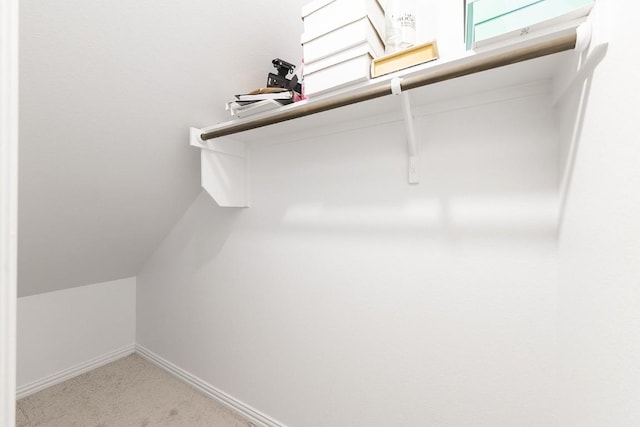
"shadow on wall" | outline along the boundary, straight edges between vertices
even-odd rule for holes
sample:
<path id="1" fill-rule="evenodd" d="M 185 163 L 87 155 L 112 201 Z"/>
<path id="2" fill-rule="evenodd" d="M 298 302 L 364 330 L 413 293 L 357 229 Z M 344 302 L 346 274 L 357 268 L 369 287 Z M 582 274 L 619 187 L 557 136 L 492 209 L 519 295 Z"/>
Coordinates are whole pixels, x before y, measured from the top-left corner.
<path id="1" fill-rule="evenodd" d="M 571 191 L 572 178 L 584 124 L 595 68 L 605 55 L 607 50 L 606 46 L 599 46 L 601 49 L 598 53 L 594 67 L 586 77 L 584 81 L 578 81 L 573 89 L 566 94 L 560 106 L 560 144 L 562 153 L 559 166 L 561 175 L 558 227 L 558 235 L 562 234 L 562 229 L 568 198 Z M 589 52 L 585 51 L 574 65 L 574 70 L 579 68 L 587 59 Z"/>
<path id="2" fill-rule="evenodd" d="M 206 191 L 202 190 L 167 238 L 171 241 L 171 245 L 175 245 L 176 253 L 183 258 L 182 262 L 175 263 L 184 267 L 186 271 L 196 271 L 216 258 L 223 248 L 229 236 L 234 229 L 233 225 L 244 210 L 240 209 L 219 208 Z M 166 245 L 162 244 L 159 251 Z"/>

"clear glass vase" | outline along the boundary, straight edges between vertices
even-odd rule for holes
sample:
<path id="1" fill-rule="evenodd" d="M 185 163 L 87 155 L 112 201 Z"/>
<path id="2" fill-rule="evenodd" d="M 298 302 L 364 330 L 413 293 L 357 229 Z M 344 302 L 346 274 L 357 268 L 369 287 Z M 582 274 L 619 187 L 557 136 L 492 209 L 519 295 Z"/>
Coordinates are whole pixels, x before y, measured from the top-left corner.
<path id="1" fill-rule="evenodd" d="M 416 0 L 388 0 L 385 9 L 385 53 L 390 54 L 405 49 L 414 45 L 416 41 Z"/>

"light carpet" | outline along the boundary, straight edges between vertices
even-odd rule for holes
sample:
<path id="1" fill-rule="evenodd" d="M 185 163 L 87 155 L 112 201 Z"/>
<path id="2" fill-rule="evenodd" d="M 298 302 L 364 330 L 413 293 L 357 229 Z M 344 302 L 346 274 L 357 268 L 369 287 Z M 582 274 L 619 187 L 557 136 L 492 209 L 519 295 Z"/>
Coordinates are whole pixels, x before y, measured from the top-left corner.
<path id="1" fill-rule="evenodd" d="M 199 427 L 246 427 L 251 425 L 248 421 L 140 356 L 134 354 L 24 398 L 17 402 L 17 427 L 142 427 L 146 426 Z"/>

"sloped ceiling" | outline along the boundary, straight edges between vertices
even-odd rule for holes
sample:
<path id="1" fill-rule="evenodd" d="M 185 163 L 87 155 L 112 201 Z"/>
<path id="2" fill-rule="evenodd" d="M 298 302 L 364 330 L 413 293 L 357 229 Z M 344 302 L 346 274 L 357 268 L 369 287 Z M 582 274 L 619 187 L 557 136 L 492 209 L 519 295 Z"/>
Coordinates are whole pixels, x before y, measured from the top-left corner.
<path id="1" fill-rule="evenodd" d="M 280 57 L 295 63 L 302 57 L 299 39 L 302 28 L 300 9 L 308 0 L 259 1 L 255 0 L 64 0 L 52 2 L 26 0 L 20 1 L 20 149 L 19 216 L 19 296 L 30 295 L 137 275 L 139 269 L 200 191 L 199 152 L 188 144 L 188 127 L 204 127 L 228 119 L 223 104 L 235 94 L 264 84 L 273 58 Z"/>

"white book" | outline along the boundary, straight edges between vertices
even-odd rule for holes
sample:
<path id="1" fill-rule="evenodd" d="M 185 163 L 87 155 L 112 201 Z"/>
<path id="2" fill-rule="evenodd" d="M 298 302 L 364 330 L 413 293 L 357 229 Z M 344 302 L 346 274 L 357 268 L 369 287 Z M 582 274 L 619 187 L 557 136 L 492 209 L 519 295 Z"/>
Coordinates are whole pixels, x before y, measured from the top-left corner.
<path id="1" fill-rule="evenodd" d="M 301 11 L 301 15 L 303 19 L 307 16 L 314 12 L 330 3 L 336 1 L 334 0 L 315 0 L 302 6 Z"/>
<path id="2" fill-rule="evenodd" d="M 373 51 L 372 47 L 367 43 L 363 43 L 347 49 L 310 63 L 305 63 L 303 71 L 305 76 L 316 72 L 323 69 L 356 57 L 361 55 L 368 54 L 372 57 L 376 57 L 376 55 Z"/>
<path id="3" fill-rule="evenodd" d="M 368 80 L 370 75 L 371 62 L 373 58 L 370 53 L 366 52 L 336 64 L 319 70 L 304 77 L 305 93 L 310 98 L 331 90 L 336 90 L 352 84 Z"/>
<path id="4" fill-rule="evenodd" d="M 235 97 L 240 101 L 256 101 L 269 99 L 278 100 L 289 100 L 294 98 L 294 92 L 289 90 L 283 90 L 279 91 L 261 93 L 239 94 Z"/>
<path id="5" fill-rule="evenodd" d="M 303 58 L 305 63 L 305 67 L 313 62 L 331 55 L 361 44 L 366 43 L 370 45 L 375 57 L 384 55 L 384 44 L 368 18 L 364 17 L 328 33 L 311 39 L 306 39 L 304 35 L 302 39 L 303 49 Z"/>
<path id="6" fill-rule="evenodd" d="M 383 8 L 377 0 L 334 0 L 332 1 L 324 1 L 321 7 L 318 7 L 305 15 L 303 13 L 304 34 L 303 38 L 308 39 L 313 39 L 364 17 L 368 17 L 381 39 L 384 40 L 385 20 Z"/>
<path id="7" fill-rule="evenodd" d="M 225 108 L 233 115 L 240 118 L 249 116 L 253 115 L 278 108 L 283 105 L 276 100 L 268 99 L 244 105 L 241 104 L 236 101 L 231 101 L 226 104 Z"/>

